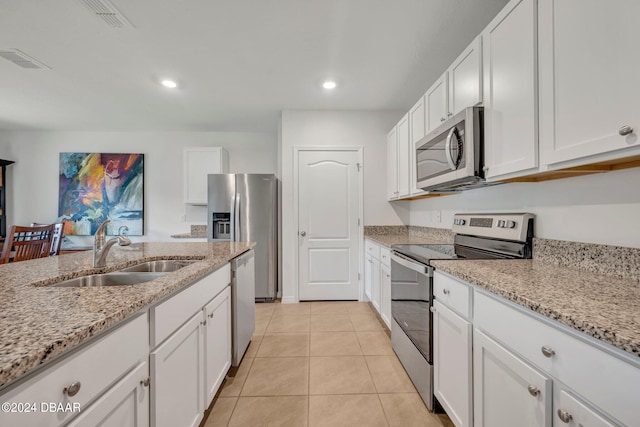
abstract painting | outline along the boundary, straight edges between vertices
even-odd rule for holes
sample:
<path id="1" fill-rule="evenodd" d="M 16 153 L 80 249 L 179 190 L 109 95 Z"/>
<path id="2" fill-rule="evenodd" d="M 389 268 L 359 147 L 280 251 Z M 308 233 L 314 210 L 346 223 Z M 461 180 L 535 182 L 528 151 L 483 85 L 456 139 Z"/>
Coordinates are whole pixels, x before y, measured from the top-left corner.
<path id="1" fill-rule="evenodd" d="M 59 215 L 65 222 L 64 235 L 93 235 L 101 223 L 108 218 L 111 222 L 107 225 L 107 235 L 116 235 L 121 226 L 128 226 L 128 235 L 143 235 L 143 202 L 144 154 L 104 153 L 60 153 L 59 188 Z"/>

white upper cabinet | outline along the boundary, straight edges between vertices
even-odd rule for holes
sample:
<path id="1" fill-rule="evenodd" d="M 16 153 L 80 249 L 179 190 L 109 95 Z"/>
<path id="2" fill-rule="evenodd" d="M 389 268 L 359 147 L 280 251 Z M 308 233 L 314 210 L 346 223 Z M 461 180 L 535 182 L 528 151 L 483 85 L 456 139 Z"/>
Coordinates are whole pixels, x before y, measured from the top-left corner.
<path id="1" fill-rule="evenodd" d="M 201 205 L 207 205 L 207 174 L 228 173 L 229 158 L 228 153 L 225 149 L 218 147 L 189 147 L 184 149 L 183 160 L 184 204 Z"/>
<path id="2" fill-rule="evenodd" d="M 421 189 L 416 187 L 417 179 L 416 148 L 416 142 L 423 138 L 426 134 L 426 122 L 425 97 L 423 96 L 411 109 L 409 112 L 409 122 L 410 128 L 409 143 L 409 166 L 410 174 L 409 181 L 410 195 L 426 194 L 426 192 Z"/>
<path id="3" fill-rule="evenodd" d="M 536 51 L 537 37 L 536 19 L 537 9 L 537 0 L 511 0 L 482 33 L 485 122 L 485 172 L 487 178 L 512 177 L 537 171 L 538 161 L 538 128 Z"/>
<path id="4" fill-rule="evenodd" d="M 448 84 L 449 88 L 448 103 L 448 116 L 454 115 L 466 108 L 478 104 L 482 102 L 482 49 L 481 36 L 478 36 L 459 56 L 453 63 L 448 70 Z"/>
<path id="5" fill-rule="evenodd" d="M 398 188 L 397 152 L 398 148 L 397 126 L 394 126 L 387 136 L 387 196 L 389 200 L 397 198 L 399 193 Z"/>
<path id="6" fill-rule="evenodd" d="M 404 197 L 409 195 L 410 185 L 410 139 L 409 116 L 407 113 L 390 132 L 387 137 L 387 187 L 388 199 L 392 200 Z"/>
<path id="7" fill-rule="evenodd" d="M 448 78 L 448 74 L 446 71 L 428 90 L 425 95 L 425 101 L 427 109 L 426 120 L 426 133 L 428 133 L 445 121 L 448 115 L 448 102 L 447 98 L 448 94 L 447 84 Z"/>
<path id="8" fill-rule="evenodd" d="M 640 142 L 637 137 L 640 132 L 640 60 L 638 53 L 638 20 L 640 16 L 640 2 L 636 0 L 619 0 L 608 2 L 593 0 L 546 0 L 539 3 L 540 135 L 540 155 L 542 165 L 552 165 L 577 159 L 582 160 L 558 166 L 572 166 L 627 156 L 640 153 Z M 632 128 L 633 132 L 625 135 L 625 126 Z M 605 153 L 609 155 L 586 158 Z"/>

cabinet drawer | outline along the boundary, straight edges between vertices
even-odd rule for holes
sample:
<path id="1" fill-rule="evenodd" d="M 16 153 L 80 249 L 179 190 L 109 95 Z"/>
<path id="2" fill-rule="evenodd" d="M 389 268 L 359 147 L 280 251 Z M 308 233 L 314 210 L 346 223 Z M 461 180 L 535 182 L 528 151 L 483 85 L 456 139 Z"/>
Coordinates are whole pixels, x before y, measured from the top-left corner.
<path id="1" fill-rule="evenodd" d="M 454 279 L 449 276 L 436 271 L 434 274 L 434 298 L 441 303 L 468 320 L 471 316 L 471 296 L 472 288 L 467 284 Z"/>
<path id="2" fill-rule="evenodd" d="M 78 411 L 56 412 L 42 411 L 41 404 L 55 403 L 83 409 L 91 402 L 140 362 L 147 359 L 149 350 L 148 344 L 149 330 L 147 315 L 144 314 L 96 340 L 80 350 L 70 355 L 34 377 L 3 394 L 0 399 L 3 402 L 27 403 L 32 402 L 38 407 L 34 413 L 0 413 L 0 426 L 57 426 L 77 415 Z M 80 384 L 80 388 L 74 396 L 68 396 L 63 390 L 74 383 Z"/>
<path id="3" fill-rule="evenodd" d="M 390 251 L 388 248 L 384 247 L 380 247 L 380 258 L 381 264 L 390 267 Z"/>
<path id="4" fill-rule="evenodd" d="M 365 247 L 366 253 L 371 255 L 377 259 L 380 259 L 380 246 L 377 244 L 371 241 L 372 240 L 365 239 Z"/>
<path id="5" fill-rule="evenodd" d="M 613 349 L 609 352 L 604 350 L 605 345 L 581 333 L 572 331 L 563 325 L 543 318 L 534 317 L 535 313 L 507 301 L 500 301 L 481 292 L 476 291 L 474 297 L 474 326 L 483 330 L 565 384 L 599 408 L 625 424 L 632 425 L 637 422 L 638 395 L 640 397 L 640 366 L 625 355 L 619 354 Z M 543 354 L 543 347 L 547 355 Z"/>
<path id="6" fill-rule="evenodd" d="M 230 266 L 227 264 L 201 279 L 194 284 L 180 292 L 166 301 L 154 307 L 150 310 L 151 320 L 151 348 L 154 348 L 161 343 L 205 305 L 209 301 L 224 289 L 230 282 Z"/>

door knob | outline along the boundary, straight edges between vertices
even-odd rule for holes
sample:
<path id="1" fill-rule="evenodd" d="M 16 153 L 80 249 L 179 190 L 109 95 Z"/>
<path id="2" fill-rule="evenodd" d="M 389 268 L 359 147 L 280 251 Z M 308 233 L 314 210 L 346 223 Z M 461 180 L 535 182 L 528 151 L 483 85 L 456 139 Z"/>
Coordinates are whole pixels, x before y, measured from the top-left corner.
<path id="1" fill-rule="evenodd" d="M 298 234 L 301 234 L 299 235 L 303 237 L 306 236 L 306 232 L 304 231 L 302 231 Z"/>
<path id="2" fill-rule="evenodd" d="M 633 133 L 634 129 L 631 126 L 625 125 L 621 127 L 618 132 L 620 136 L 625 136 L 630 134 Z"/>

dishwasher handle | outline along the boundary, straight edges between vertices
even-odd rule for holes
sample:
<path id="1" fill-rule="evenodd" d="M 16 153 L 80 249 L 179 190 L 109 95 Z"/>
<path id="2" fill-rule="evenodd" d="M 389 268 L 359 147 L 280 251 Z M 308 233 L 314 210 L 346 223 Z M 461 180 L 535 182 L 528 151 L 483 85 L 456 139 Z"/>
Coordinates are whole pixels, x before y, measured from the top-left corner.
<path id="1" fill-rule="evenodd" d="M 254 256 L 254 250 L 250 250 L 246 252 L 233 259 L 231 263 L 232 264 L 231 266 L 234 270 L 239 267 L 246 265 Z"/>

